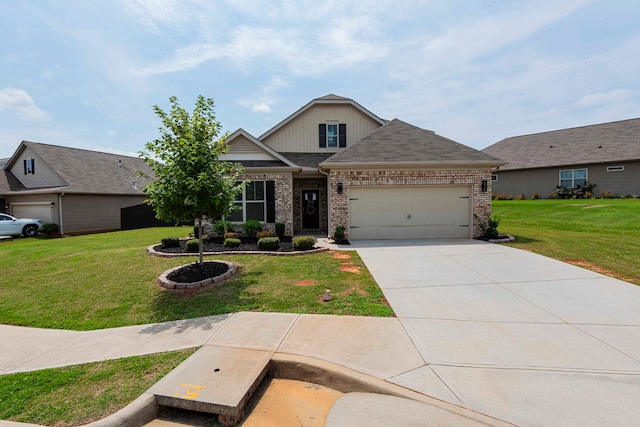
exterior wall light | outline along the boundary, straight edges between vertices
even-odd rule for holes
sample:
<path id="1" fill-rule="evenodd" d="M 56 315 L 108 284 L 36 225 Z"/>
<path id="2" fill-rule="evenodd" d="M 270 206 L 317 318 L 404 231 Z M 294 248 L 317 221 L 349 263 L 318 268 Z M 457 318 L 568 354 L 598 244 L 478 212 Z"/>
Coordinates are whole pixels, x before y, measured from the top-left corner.
<path id="1" fill-rule="evenodd" d="M 488 188 L 488 181 L 486 180 L 482 180 L 481 183 L 481 191 L 483 192 L 487 192 Z"/>
<path id="2" fill-rule="evenodd" d="M 337 193 L 339 194 L 343 194 L 343 184 L 342 182 L 338 182 L 337 185 Z"/>

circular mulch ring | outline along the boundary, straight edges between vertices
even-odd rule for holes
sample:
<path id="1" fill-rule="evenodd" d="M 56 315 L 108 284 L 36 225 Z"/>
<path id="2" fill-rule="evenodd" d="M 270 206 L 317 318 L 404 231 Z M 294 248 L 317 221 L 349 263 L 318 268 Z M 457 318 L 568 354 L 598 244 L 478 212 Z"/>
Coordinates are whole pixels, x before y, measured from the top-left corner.
<path id="1" fill-rule="evenodd" d="M 223 282 L 233 276 L 237 272 L 237 267 L 231 262 L 218 260 L 212 261 L 205 261 L 202 266 L 197 263 L 188 264 L 172 268 L 162 273 L 158 279 L 158 283 L 163 287 L 169 289 L 195 289 Z"/>

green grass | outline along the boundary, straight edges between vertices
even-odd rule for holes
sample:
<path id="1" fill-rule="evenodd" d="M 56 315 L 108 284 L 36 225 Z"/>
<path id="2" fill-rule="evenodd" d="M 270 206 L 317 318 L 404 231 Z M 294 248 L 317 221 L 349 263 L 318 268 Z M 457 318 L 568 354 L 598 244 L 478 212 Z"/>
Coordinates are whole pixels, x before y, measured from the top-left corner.
<path id="1" fill-rule="evenodd" d="M 565 261 L 569 261 L 594 270 L 640 285 L 640 199 L 593 199 L 589 200 L 547 200 L 493 201 L 493 215 L 501 219 L 499 232 L 516 236 L 517 241 L 509 245 Z"/>
<path id="2" fill-rule="evenodd" d="M 132 357 L 109 361 L 32 372 L 11 374 L 0 376 L 0 419 L 56 426 L 82 425 L 105 417 L 122 408 L 134 400 L 194 352 L 194 349 L 146 356 Z"/>
<path id="3" fill-rule="evenodd" d="M 214 256 L 206 259 L 225 259 L 239 264 L 239 272 L 232 281 L 195 293 L 179 293 L 162 289 L 157 285 L 157 277 L 169 268 L 195 261 L 197 257 L 164 259 L 147 255 L 146 246 L 159 243 L 162 238 L 177 235 L 186 235 L 191 229 L 187 227 L 179 229 L 168 227 L 69 237 L 60 239 L 24 238 L 0 242 L 0 323 L 35 327 L 80 330 L 90 330 L 191 318 L 241 311 L 256 311 L 383 316 L 393 316 L 392 310 L 384 303 L 384 296 L 354 250 L 350 260 L 335 259 L 330 252 L 293 257 L 251 256 Z M 340 267 L 346 260 L 361 268 L 359 274 L 341 271 Z M 328 304 L 320 301 L 326 289 L 331 289 L 334 297 Z"/>

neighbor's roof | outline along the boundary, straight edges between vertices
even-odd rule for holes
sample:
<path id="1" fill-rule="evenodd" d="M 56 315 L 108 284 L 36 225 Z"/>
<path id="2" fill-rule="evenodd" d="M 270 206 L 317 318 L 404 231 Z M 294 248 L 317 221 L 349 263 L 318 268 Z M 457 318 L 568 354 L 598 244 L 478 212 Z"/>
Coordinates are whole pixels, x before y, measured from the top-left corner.
<path id="1" fill-rule="evenodd" d="M 136 171 L 141 171 L 153 177 L 153 170 L 140 158 L 60 146 L 27 141 L 23 141 L 9 161 L 4 167 L 4 173 L 0 174 L 0 193 L 15 192 L 44 193 L 53 192 L 99 194 L 144 195 L 142 189 L 148 182 Z M 69 185 L 58 187 L 36 188 L 25 188 L 9 170 L 25 148 L 30 148 L 60 176 Z M 122 167 L 118 166 L 118 161 L 122 161 Z M 133 188 L 134 181 L 137 188 Z"/>
<path id="2" fill-rule="evenodd" d="M 507 170 L 537 168 L 640 160 L 640 118 L 633 119 L 520 136 L 506 138 L 482 150 L 483 152 L 506 160 L 508 164 L 499 170 Z"/>
<path id="3" fill-rule="evenodd" d="M 382 119 L 353 100 L 351 99 L 332 94 L 327 94 L 329 95 L 314 99 L 302 107 L 266 132 L 257 139 L 263 140 L 284 126 L 295 118 L 315 105 L 351 105 L 375 121 L 382 125 L 387 121 Z"/>
<path id="4" fill-rule="evenodd" d="M 422 129 L 397 119 L 393 119 L 350 147 L 339 152 L 320 164 L 321 167 L 329 167 L 355 165 L 404 165 L 432 165 L 436 166 L 451 165 L 497 166 L 505 163 L 499 159 L 439 135 L 432 131 Z"/>

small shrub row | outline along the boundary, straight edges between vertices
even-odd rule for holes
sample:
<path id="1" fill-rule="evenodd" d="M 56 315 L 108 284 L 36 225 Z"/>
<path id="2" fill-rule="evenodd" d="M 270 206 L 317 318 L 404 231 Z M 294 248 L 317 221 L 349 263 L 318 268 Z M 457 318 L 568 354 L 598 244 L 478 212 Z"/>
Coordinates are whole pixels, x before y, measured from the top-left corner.
<path id="1" fill-rule="evenodd" d="M 161 244 L 163 248 L 170 248 L 179 247 L 180 245 L 180 239 L 177 237 L 169 237 L 161 239 Z"/>
<path id="2" fill-rule="evenodd" d="M 316 241 L 315 237 L 311 236 L 295 236 L 292 240 L 293 248 L 298 251 L 304 251 L 309 250 L 314 248 Z"/>
<path id="3" fill-rule="evenodd" d="M 231 248 L 236 248 L 240 246 L 241 242 L 241 240 L 237 238 L 226 238 L 223 243 L 224 247 Z"/>
<path id="4" fill-rule="evenodd" d="M 45 223 L 40 227 L 39 232 L 45 234 L 47 238 L 48 237 L 53 237 L 53 236 L 58 234 L 59 232 L 59 225 L 55 223 Z"/>
<path id="5" fill-rule="evenodd" d="M 256 233 L 256 237 L 259 239 L 270 237 L 276 237 L 276 234 L 271 230 L 267 230 L 265 231 L 260 231 Z"/>
<path id="6" fill-rule="evenodd" d="M 257 248 L 260 250 L 277 250 L 280 246 L 280 241 L 278 237 L 263 237 L 258 240 L 257 244 Z"/>

